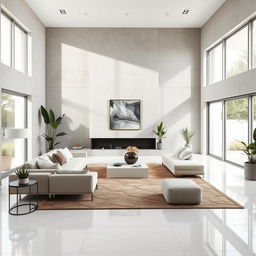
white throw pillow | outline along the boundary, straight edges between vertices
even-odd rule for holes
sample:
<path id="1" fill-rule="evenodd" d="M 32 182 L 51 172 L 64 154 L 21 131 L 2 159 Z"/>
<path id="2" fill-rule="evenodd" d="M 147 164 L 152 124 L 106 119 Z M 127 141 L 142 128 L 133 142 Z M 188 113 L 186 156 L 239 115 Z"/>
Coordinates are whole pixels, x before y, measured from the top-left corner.
<path id="1" fill-rule="evenodd" d="M 179 158 L 182 160 L 187 160 L 191 159 L 191 158 L 193 154 L 193 153 L 190 148 L 186 148 L 179 154 Z"/>
<path id="2" fill-rule="evenodd" d="M 56 170 L 56 174 L 87 174 L 90 172 L 87 170 L 67 170 L 61 169 L 63 170 Z"/>
<path id="3" fill-rule="evenodd" d="M 38 165 L 40 169 L 53 169 L 60 170 L 62 169 L 60 165 L 57 163 L 53 163 L 47 160 L 44 160 L 40 159 L 37 161 L 37 165 Z"/>
<path id="4" fill-rule="evenodd" d="M 71 159 L 73 158 L 73 156 L 71 152 L 70 152 L 68 148 L 65 147 L 64 149 L 59 149 L 58 152 L 59 152 L 63 155 L 67 162 Z"/>
<path id="5" fill-rule="evenodd" d="M 182 152 L 185 150 L 185 147 L 183 146 L 179 148 L 176 152 L 175 156 L 179 157 L 179 156 L 181 153 Z"/>

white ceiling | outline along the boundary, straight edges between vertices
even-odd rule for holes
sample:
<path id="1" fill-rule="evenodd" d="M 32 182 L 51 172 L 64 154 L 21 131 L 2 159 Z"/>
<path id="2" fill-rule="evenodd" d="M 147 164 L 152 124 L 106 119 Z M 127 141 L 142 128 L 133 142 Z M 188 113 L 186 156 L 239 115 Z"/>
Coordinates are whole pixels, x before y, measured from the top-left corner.
<path id="1" fill-rule="evenodd" d="M 201 27 L 226 0 L 25 0 L 47 27 L 185 27 Z M 182 14 L 183 9 L 190 9 L 189 13 L 186 15 Z M 59 9 L 65 9 L 67 14 L 65 15 L 60 14 Z"/>

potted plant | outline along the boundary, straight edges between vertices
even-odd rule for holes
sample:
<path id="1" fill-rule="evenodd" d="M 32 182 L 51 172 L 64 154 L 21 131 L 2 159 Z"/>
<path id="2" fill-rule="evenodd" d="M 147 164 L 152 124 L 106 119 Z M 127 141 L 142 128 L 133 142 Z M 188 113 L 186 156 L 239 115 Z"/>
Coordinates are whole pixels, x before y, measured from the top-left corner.
<path id="1" fill-rule="evenodd" d="M 161 150 L 162 148 L 162 140 L 164 137 L 164 136 L 167 132 L 166 128 L 164 127 L 164 123 L 162 122 L 157 126 L 157 130 L 155 131 L 154 129 L 153 132 L 156 133 L 154 134 L 158 136 L 157 149 Z"/>
<path id="2" fill-rule="evenodd" d="M 49 112 L 41 105 L 41 114 L 46 125 L 46 132 L 41 135 L 44 137 L 48 144 L 48 151 L 49 151 L 54 149 L 56 145 L 60 144 L 60 142 L 56 142 L 56 141 L 58 137 L 68 135 L 64 132 L 61 132 L 57 133 L 57 130 L 63 119 L 65 115 L 65 114 L 60 115 L 58 118 L 55 118 L 55 115 L 54 113 L 50 108 Z"/>
<path id="3" fill-rule="evenodd" d="M 245 149 L 243 150 L 246 154 L 248 158 L 248 162 L 245 162 L 244 165 L 244 171 L 245 179 L 250 180 L 256 180 L 256 127 L 253 132 L 253 142 L 249 144 L 244 143 L 246 142 L 240 142 L 244 145 Z"/>
<path id="4" fill-rule="evenodd" d="M 138 157 L 137 152 L 138 154 L 138 148 L 134 146 L 130 146 L 128 147 L 127 147 L 126 151 L 127 149 L 127 151 L 124 157 L 126 163 L 129 164 L 134 164 L 138 161 Z"/>
<path id="5" fill-rule="evenodd" d="M 184 146 L 186 148 L 190 148 L 192 152 L 192 147 L 191 140 L 195 133 L 196 132 L 193 132 L 189 130 L 188 130 L 187 126 L 185 129 L 181 129 L 180 132 L 181 136 L 182 136 L 186 143 Z"/>
<path id="6" fill-rule="evenodd" d="M 8 149 L 4 147 L 3 147 L 1 151 L 1 154 L 2 168 L 0 169 L 5 170 L 9 170 L 11 167 L 12 158 L 12 154 L 9 149 Z"/>
<path id="7" fill-rule="evenodd" d="M 29 170 L 24 166 L 20 168 L 15 170 L 16 176 L 17 174 L 19 184 L 28 184 L 29 182 Z"/>

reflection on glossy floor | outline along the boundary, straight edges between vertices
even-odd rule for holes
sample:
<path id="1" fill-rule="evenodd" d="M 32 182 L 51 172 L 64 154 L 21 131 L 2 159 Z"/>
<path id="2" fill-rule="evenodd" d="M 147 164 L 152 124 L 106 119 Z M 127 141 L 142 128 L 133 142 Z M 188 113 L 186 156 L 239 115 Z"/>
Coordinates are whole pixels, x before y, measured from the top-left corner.
<path id="1" fill-rule="evenodd" d="M 206 156 L 201 159 L 206 165 L 206 179 L 218 188 L 243 205 L 246 209 L 215 210 L 111 210 L 37 211 L 29 215 L 16 217 L 8 215 L 7 194 L 7 180 L 3 181 L 1 196 L 1 255 L 73 255 L 100 256 L 152 256 L 188 255 L 192 256 L 219 255 L 256 255 L 256 182 L 243 180 L 243 169 Z M 160 162 L 160 157 L 146 157 L 145 162 Z M 91 157 L 90 161 L 100 162 L 97 157 Z"/>

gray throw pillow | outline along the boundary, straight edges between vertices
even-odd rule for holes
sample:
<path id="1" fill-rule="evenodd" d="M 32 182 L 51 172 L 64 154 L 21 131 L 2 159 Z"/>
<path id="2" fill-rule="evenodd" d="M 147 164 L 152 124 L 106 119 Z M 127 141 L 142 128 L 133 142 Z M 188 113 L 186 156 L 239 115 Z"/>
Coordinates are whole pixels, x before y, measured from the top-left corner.
<path id="1" fill-rule="evenodd" d="M 192 158 L 193 153 L 190 148 L 186 148 L 179 154 L 179 158 L 182 160 L 188 160 Z"/>

